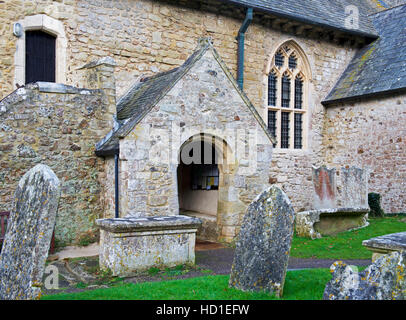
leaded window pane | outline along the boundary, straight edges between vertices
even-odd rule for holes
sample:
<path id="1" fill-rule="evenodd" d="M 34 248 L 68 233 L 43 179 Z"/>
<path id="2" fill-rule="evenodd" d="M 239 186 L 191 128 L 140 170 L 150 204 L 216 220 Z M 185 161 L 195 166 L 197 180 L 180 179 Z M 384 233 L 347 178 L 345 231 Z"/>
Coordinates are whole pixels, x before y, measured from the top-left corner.
<path id="1" fill-rule="evenodd" d="M 281 115 L 281 148 L 289 148 L 289 117 L 290 113 L 288 112 L 282 112 Z"/>
<path id="2" fill-rule="evenodd" d="M 290 79 L 288 76 L 284 75 L 282 79 L 282 107 L 285 108 L 289 108 L 290 106 Z"/>
<path id="3" fill-rule="evenodd" d="M 277 54 L 276 52 L 275 59 L 275 65 L 279 67 L 283 66 L 284 62 L 284 57 L 282 53 L 278 52 Z"/>
<path id="4" fill-rule="evenodd" d="M 303 99 L 303 80 L 299 78 L 296 78 L 295 81 L 295 108 L 298 109 L 302 109 Z"/>
<path id="5" fill-rule="evenodd" d="M 274 137 L 276 138 L 277 114 L 277 112 L 272 110 L 268 110 L 268 126 L 269 130 Z"/>
<path id="6" fill-rule="evenodd" d="M 303 138 L 302 136 L 303 122 L 302 117 L 303 119 L 303 115 L 298 113 L 295 113 L 294 116 L 294 148 L 297 149 L 301 149 L 303 146 L 302 142 Z"/>
<path id="7" fill-rule="evenodd" d="M 276 97 L 277 91 L 277 78 L 275 74 L 271 73 L 268 78 L 268 105 L 275 106 L 276 106 L 276 101 L 277 95 Z"/>
<path id="8" fill-rule="evenodd" d="M 289 68 L 293 70 L 294 69 L 297 67 L 297 60 L 295 56 L 291 55 L 289 58 Z"/>

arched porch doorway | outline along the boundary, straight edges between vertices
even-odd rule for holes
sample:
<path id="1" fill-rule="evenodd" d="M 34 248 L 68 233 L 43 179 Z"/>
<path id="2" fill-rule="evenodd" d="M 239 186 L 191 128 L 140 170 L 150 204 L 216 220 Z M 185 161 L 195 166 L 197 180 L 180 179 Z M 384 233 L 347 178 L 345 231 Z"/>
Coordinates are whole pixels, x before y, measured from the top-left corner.
<path id="1" fill-rule="evenodd" d="M 199 134 L 188 139 L 180 148 L 179 163 L 177 170 L 178 194 L 180 214 L 193 216 L 202 220 L 202 226 L 199 230 L 197 236 L 201 240 L 218 241 L 221 236 L 222 228 L 222 218 L 221 213 L 223 206 L 223 200 L 228 189 L 229 180 L 227 177 L 230 173 L 228 169 L 227 159 L 229 152 L 229 148 L 224 140 L 209 134 Z"/>

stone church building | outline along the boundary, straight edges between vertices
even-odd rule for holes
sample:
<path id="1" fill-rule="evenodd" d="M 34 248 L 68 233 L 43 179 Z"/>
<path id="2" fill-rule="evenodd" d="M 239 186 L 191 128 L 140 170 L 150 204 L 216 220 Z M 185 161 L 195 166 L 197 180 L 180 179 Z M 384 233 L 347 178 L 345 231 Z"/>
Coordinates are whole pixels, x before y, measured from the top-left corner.
<path id="1" fill-rule="evenodd" d="M 246 207 L 262 190 L 273 184 L 281 186 L 291 200 L 296 212 L 314 209 L 312 167 L 340 168 L 354 166 L 365 169 L 369 172 L 368 191 L 381 194 L 383 208 L 387 213 L 406 212 L 406 2 L 402 0 L 285 0 L 281 1 L 267 0 L 90 0 L 6 0 L 0 2 L 0 169 L 0 211 L 10 210 L 16 184 L 23 174 L 38 163 L 49 164 L 61 181 L 62 187 L 55 233 L 57 240 L 64 244 L 77 243 L 98 237 L 94 219 L 103 217 L 193 215 L 203 219 L 202 238 L 231 242 L 238 233 Z"/>

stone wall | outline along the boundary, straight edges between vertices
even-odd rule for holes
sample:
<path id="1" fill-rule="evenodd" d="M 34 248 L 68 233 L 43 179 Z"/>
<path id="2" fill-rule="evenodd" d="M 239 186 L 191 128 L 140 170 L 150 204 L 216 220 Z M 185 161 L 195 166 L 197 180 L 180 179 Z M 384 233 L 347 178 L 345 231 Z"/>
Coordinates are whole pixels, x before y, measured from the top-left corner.
<path id="1" fill-rule="evenodd" d="M 105 179 L 109 182 L 104 184 L 104 195 L 103 193 L 104 201 L 104 209 L 99 218 L 115 218 L 115 207 L 116 203 L 115 194 L 115 161 L 114 157 L 106 157 L 105 160 L 105 164 L 104 168 L 105 172 Z M 119 184 L 126 183 L 120 179 Z M 119 202 L 120 208 L 123 204 Z"/>
<path id="2" fill-rule="evenodd" d="M 84 237 L 93 237 L 95 229 L 94 220 L 103 214 L 103 191 L 101 182 L 105 180 L 104 163 L 103 159 L 95 157 L 95 142 L 107 133 L 109 122 L 105 118 L 108 109 L 107 96 L 100 90 L 94 90 L 82 89 L 49 83 L 31 84 L 19 89 L 0 102 L 0 211 L 11 210 L 13 196 L 18 181 L 23 174 L 39 163 L 49 165 L 61 181 L 61 194 L 56 225 L 56 239 L 66 243 L 78 242 Z"/>
<path id="3" fill-rule="evenodd" d="M 406 95 L 394 95 L 389 97 L 383 97 L 350 103 L 343 103 L 327 108 L 325 126 L 323 131 L 326 159 L 327 165 L 333 167 L 355 166 L 369 170 L 369 192 L 376 192 L 382 195 L 382 207 L 386 213 L 406 212 L 406 197 L 405 193 L 406 181 L 406 128 L 404 124 L 406 120 Z"/>

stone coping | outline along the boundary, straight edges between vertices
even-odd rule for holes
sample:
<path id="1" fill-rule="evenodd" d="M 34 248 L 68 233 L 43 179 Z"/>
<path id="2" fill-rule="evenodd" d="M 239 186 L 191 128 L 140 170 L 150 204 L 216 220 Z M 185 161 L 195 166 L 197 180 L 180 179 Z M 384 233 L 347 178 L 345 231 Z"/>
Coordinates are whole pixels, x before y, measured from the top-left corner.
<path id="1" fill-rule="evenodd" d="M 368 249 L 372 251 L 378 252 L 382 252 L 397 251 L 406 250 L 406 232 L 399 232 L 401 233 L 396 233 L 380 236 L 363 241 L 362 244 L 364 246 Z"/>
<path id="2" fill-rule="evenodd" d="M 117 64 L 115 60 L 111 57 L 110 57 L 106 56 L 108 57 L 103 57 L 99 59 L 92 61 L 77 69 L 79 70 L 96 67 L 96 66 L 103 65 L 103 64 L 113 66 L 117 66 Z"/>
<path id="3" fill-rule="evenodd" d="M 170 230 L 197 229 L 202 223 L 200 219 L 193 217 L 179 215 L 175 216 L 167 216 L 145 217 L 128 217 L 109 219 L 97 219 L 95 224 L 105 231 L 115 233 L 127 233 L 136 231 L 141 232 L 147 231 Z"/>
<path id="4" fill-rule="evenodd" d="M 300 212 L 297 214 L 313 214 L 322 215 L 320 214 L 332 216 L 339 215 L 337 216 L 348 215 L 357 215 L 369 212 L 369 208 L 363 207 L 355 207 L 351 208 L 345 207 L 343 208 L 329 208 L 312 210 Z"/>
<path id="5" fill-rule="evenodd" d="M 46 82 L 39 81 L 35 83 L 38 88 L 40 92 L 54 93 L 75 94 L 89 95 L 93 93 L 98 90 L 82 88 L 79 88 L 59 83 L 47 82 Z"/>

